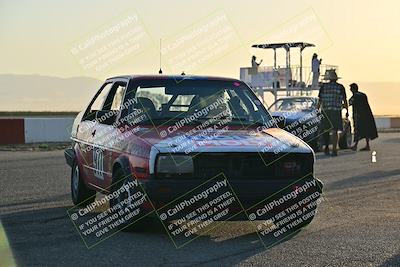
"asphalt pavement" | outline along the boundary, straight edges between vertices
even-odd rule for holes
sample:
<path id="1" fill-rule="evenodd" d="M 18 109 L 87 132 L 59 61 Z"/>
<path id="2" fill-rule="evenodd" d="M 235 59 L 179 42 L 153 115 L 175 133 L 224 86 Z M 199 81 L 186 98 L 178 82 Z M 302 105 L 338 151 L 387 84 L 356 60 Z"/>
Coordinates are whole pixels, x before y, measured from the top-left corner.
<path id="1" fill-rule="evenodd" d="M 376 153 L 376 162 L 372 162 L 372 152 L 354 152 L 350 150 L 339 151 L 339 157 L 331 157 L 318 153 L 315 173 L 324 183 L 325 200 L 321 204 L 313 222 L 301 231 L 270 247 L 264 247 L 250 222 L 231 222 L 219 223 L 217 227 L 180 249 L 176 249 L 163 227 L 155 223 L 142 231 L 120 232 L 91 249 L 86 247 L 67 215 L 67 210 L 72 207 L 70 196 L 70 170 L 65 162 L 62 151 L 24 151 L 0 151 L 0 217 L 15 263 L 19 266 L 163 266 L 372 266 L 400 266 L 400 133 L 382 133 L 378 139 L 372 142 L 372 148 Z"/>

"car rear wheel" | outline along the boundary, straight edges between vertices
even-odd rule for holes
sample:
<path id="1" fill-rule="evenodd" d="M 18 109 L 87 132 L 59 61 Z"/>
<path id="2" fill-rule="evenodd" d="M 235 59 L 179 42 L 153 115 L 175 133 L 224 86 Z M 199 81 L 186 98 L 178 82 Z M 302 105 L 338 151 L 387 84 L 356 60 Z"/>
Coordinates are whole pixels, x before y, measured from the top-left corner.
<path id="1" fill-rule="evenodd" d="M 91 203 L 95 200 L 96 194 L 96 192 L 92 190 L 88 189 L 83 180 L 82 177 L 80 170 L 79 165 L 76 160 L 74 160 L 71 172 L 71 195 L 74 205 L 83 206 L 87 205 Z"/>

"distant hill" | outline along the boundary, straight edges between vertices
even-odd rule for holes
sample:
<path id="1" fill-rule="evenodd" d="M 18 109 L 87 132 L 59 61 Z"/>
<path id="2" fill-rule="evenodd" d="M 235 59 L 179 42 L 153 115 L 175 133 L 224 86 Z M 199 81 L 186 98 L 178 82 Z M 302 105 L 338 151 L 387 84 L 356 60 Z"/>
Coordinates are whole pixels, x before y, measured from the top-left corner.
<path id="1" fill-rule="evenodd" d="M 85 77 L 62 78 L 37 75 L 24 75 L 0 74 L 0 111 L 79 111 L 83 109 L 101 85 L 102 81 L 93 78 Z"/>
<path id="2" fill-rule="evenodd" d="M 102 83 L 102 81 L 93 78 L 85 77 L 62 78 L 38 75 L 26 75 L 0 74 L 0 111 L 81 111 L 88 103 Z M 372 108 L 374 115 L 400 115 L 400 82 L 357 82 L 359 85 L 360 90 L 366 93 Z M 346 88 L 348 99 L 351 95 L 349 88 L 349 84 L 353 81 L 339 80 Z M 269 93 L 265 95 L 269 98 L 268 104 L 271 104 L 273 100 Z"/>

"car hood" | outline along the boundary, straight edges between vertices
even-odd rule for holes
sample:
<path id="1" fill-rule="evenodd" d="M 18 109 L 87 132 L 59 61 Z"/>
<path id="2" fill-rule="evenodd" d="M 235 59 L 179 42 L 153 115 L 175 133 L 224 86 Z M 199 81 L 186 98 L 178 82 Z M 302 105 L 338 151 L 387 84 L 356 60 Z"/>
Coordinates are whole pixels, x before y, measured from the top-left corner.
<path id="1" fill-rule="evenodd" d="M 312 150 L 302 140 L 287 132 L 278 128 L 272 128 L 262 129 L 261 127 L 257 128 L 239 129 L 227 128 L 215 130 L 196 130 L 184 128 L 169 132 L 168 127 L 161 127 L 156 129 L 152 128 L 142 128 L 135 134 L 140 136 L 143 140 L 151 145 L 161 153 L 183 153 L 214 152 L 258 152 L 285 153 L 289 152 L 302 153 L 310 153 Z"/>

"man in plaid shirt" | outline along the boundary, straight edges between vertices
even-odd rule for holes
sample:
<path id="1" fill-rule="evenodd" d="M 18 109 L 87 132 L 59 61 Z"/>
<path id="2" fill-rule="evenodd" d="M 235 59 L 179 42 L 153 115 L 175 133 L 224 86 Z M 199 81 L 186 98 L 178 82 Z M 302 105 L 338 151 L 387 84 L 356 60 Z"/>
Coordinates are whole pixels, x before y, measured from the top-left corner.
<path id="1" fill-rule="evenodd" d="M 343 85 L 336 82 L 339 78 L 336 73 L 337 72 L 333 69 L 326 71 L 324 79 L 330 82 L 322 84 L 319 93 L 319 99 L 318 108 L 321 108 L 322 113 L 324 116 L 321 122 L 321 129 L 323 132 L 323 137 L 325 148 L 325 154 L 329 156 L 329 150 L 330 132 L 332 132 L 333 138 L 333 145 L 332 156 L 337 156 L 338 130 L 343 131 L 342 118 L 341 112 L 343 107 L 347 109 L 346 116 L 348 116 L 348 105 L 346 97 L 345 89 Z"/>

